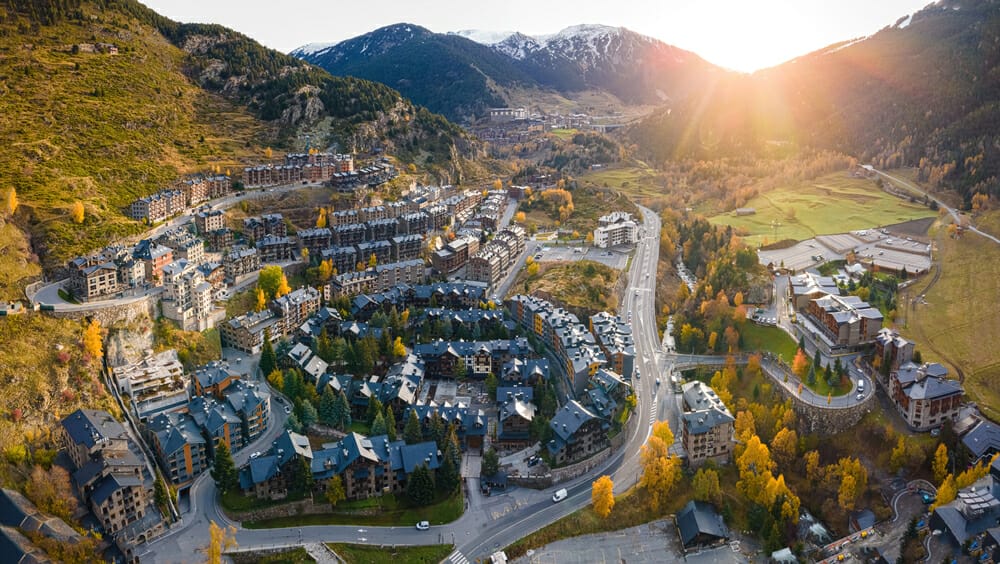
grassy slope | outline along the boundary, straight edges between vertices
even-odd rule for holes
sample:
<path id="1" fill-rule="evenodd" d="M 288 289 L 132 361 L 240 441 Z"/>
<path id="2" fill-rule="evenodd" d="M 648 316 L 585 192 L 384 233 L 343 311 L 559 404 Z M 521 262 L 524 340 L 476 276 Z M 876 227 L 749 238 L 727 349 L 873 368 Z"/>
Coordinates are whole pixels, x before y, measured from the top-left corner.
<path id="1" fill-rule="evenodd" d="M 192 85 L 182 74 L 183 53 L 153 30 L 105 11 L 102 20 L 42 26 L 27 47 L 24 36 L 9 28 L 0 39 L 0 89 L 4 110 L 0 116 L 0 177 L 17 189 L 22 205 L 17 222 L 44 236 L 49 253 L 39 252 L 46 265 L 59 262 L 74 254 L 98 248 L 116 237 L 138 233 L 142 226 L 124 217 L 120 209 L 136 198 L 165 187 L 181 173 L 207 170 L 211 165 L 232 166 L 264 131 L 259 122 L 243 110 Z M 93 41 L 115 43 L 122 51 L 118 56 L 64 51 L 72 43 Z M 87 217 L 81 227 L 74 224 L 68 218 L 69 207 L 78 199 L 84 202 Z"/>
<path id="2" fill-rule="evenodd" d="M 1000 321 L 993 308 L 983 304 L 991 304 L 1000 294 L 1000 246 L 974 234 L 966 234 L 960 239 L 950 239 L 943 228 L 934 228 L 938 249 L 938 257 L 943 267 L 940 277 L 929 290 L 924 290 L 933 279 L 932 275 L 914 285 L 907 294 L 912 297 L 926 291 L 927 306 L 921 304 L 909 310 L 902 332 L 915 340 L 925 359 L 934 360 L 960 368 L 964 372 L 966 393 L 993 419 L 1000 421 L 1000 365 L 994 344 L 1000 342 Z"/>
<path id="3" fill-rule="evenodd" d="M 338 543 L 331 543 L 327 545 L 339 556 L 349 564 L 389 564 L 395 562 L 402 562 L 416 564 L 436 564 L 444 560 L 454 549 L 454 545 L 403 546 L 390 549 L 365 545 Z"/>
<path id="4" fill-rule="evenodd" d="M 780 187 L 753 198 L 745 207 L 756 208 L 756 215 L 738 217 L 730 213 L 722 214 L 710 218 L 710 222 L 744 229 L 750 234 L 746 239 L 751 244 L 784 239 L 804 240 L 822 234 L 830 234 L 891 224 L 934 215 L 932 211 L 921 205 L 913 205 L 878 190 L 870 180 L 850 178 L 841 173 L 834 173 L 811 181 Z M 775 238 L 772 221 L 780 224 Z"/>
<path id="5" fill-rule="evenodd" d="M 588 172 L 579 176 L 578 181 L 583 185 L 606 186 L 610 188 L 622 190 L 637 199 L 648 196 L 655 196 L 659 194 L 659 188 L 654 185 L 656 171 L 639 162 L 636 166 L 627 166 L 607 168 Z"/>
<path id="6" fill-rule="evenodd" d="M 587 233 L 593 231 L 598 225 L 598 218 L 612 211 L 625 211 L 637 216 L 638 210 L 633 202 L 620 193 L 580 181 L 580 187 L 572 191 L 574 211 L 566 221 L 559 226 L 561 229 L 575 230 L 579 232 L 581 238 L 586 237 Z M 547 211 L 539 207 L 529 211 L 522 205 L 518 210 L 526 212 L 525 226 L 534 225 L 541 232 L 551 231 L 556 229 L 555 223 L 557 218 L 550 216 Z"/>
<path id="7" fill-rule="evenodd" d="M 27 433 L 36 434 L 41 439 L 45 439 L 58 420 L 80 407 L 117 411 L 103 385 L 99 384 L 98 363 L 86 358 L 79 345 L 83 329 L 79 322 L 59 319 L 37 313 L 30 312 L 22 315 L 0 319 L 0 382 L 4 383 L 0 397 L 0 453 L 13 444 L 22 444 Z M 13 422 L 15 409 L 21 410 L 23 418 L 20 422 Z"/>
<path id="8" fill-rule="evenodd" d="M 595 311 L 617 311 L 617 298 L 611 291 L 620 276 L 619 271 L 597 262 L 588 260 L 581 260 L 574 262 L 539 263 L 539 273 L 532 277 L 527 277 L 527 269 L 521 271 L 511 289 L 511 293 L 528 293 L 544 292 L 568 307 L 579 308 Z M 525 282 L 529 288 L 525 292 Z"/>

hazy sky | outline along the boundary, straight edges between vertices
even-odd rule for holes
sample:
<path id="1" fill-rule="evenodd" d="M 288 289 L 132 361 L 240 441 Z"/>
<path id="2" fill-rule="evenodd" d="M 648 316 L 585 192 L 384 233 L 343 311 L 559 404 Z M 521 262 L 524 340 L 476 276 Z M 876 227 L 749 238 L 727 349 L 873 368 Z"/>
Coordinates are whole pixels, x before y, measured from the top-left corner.
<path id="1" fill-rule="evenodd" d="M 376 2 L 341 0 L 144 0 L 149 7 L 168 17 L 183 22 L 219 23 L 237 30 L 270 47 L 286 52 L 307 43 L 341 41 L 393 23 L 405 22 L 421 25 L 437 33 L 464 29 L 515 30 L 531 35 L 553 33 L 571 25 L 586 23 L 622 26 L 692 51 L 716 64 L 745 72 L 772 66 L 835 42 L 869 35 L 928 4 L 929 0 L 631 0 L 608 1 L 578 0 L 505 0 L 488 2 L 477 0 L 383 0 Z"/>

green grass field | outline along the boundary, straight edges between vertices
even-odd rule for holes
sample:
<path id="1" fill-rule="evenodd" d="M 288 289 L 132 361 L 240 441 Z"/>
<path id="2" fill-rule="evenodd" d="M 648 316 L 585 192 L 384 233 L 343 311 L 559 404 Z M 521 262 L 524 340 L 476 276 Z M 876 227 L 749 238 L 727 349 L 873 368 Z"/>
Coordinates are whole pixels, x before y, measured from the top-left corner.
<path id="1" fill-rule="evenodd" d="M 554 129 L 549 132 L 553 135 L 564 141 L 568 141 L 575 135 L 579 132 L 576 128 L 570 129 L 561 128 L 559 129 Z"/>
<path id="2" fill-rule="evenodd" d="M 587 172 L 577 177 L 581 184 L 619 189 L 626 192 L 635 199 L 646 197 L 662 195 L 662 191 L 655 182 L 657 172 L 640 162 L 637 166 L 613 167 Z"/>
<path id="3" fill-rule="evenodd" d="M 871 180 L 846 177 L 845 173 L 834 173 L 814 180 L 780 187 L 755 197 L 743 207 L 756 209 L 756 214 L 738 217 L 731 212 L 710 217 L 710 221 L 715 224 L 732 226 L 748 233 L 746 241 L 752 244 L 778 241 L 784 239 L 805 240 L 821 234 L 831 234 L 903 222 L 924 217 L 932 217 L 936 213 L 922 205 L 912 204 L 880 191 Z M 777 231 L 773 227 L 773 223 L 779 224 Z"/>
<path id="4" fill-rule="evenodd" d="M 951 239 L 943 228 L 931 228 L 936 237 L 942 273 L 940 277 L 929 290 L 924 290 L 933 279 L 933 274 L 908 289 L 907 297 L 916 296 L 926 291 L 926 303 L 910 307 L 903 319 L 902 334 L 915 340 L 925 360 L 938 360 L 953 370 L 956 366 L 964 372 L 966 393 L 992 419 L 1000 422 L 1000 360 L 997 356 L 995 344 L 1000 342 L 1000 318 L 996 315 L 993 303 L 1000 294 L 1000 245 L 972 233 L 967 233 L 959 239 Z"/>
<path id="5" fill-rule="evenodd" d="M 767 351 L 781 355 L 786 362 L 790 362 L 795 356 L 797 349 L 797 343 L 786 333 L 781 329 L 775 327 L 763 326 L 748 322 L 744 327 L 742 332 L 743 350 L 751 352 L 760 351 Z"/>
<path id="6" fill-rule="evenodd" d="M 420 546 L 403 546 L 387 548 L 365 545 L 337 543 L 329 543 L 328 546 L 339 556 L 349 564 L 391 564 L 397 562 L 411 564 L 436 564 L 443 561 L 454 549 L 453 545 L 448 544 Z"/>

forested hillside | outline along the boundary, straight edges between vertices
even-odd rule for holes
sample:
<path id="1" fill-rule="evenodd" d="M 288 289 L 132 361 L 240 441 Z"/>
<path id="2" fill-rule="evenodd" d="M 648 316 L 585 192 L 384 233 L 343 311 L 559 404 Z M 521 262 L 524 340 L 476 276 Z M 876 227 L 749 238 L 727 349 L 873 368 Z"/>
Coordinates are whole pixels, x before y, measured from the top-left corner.
<path id="1" fill-rule="evenodd" d="M 975 192 L 1000 195 L 1000 133 L 1000 3 L 988 0 L 948 0 L 936 3 L 865 40 L 838 44 L 750 76 L 724 76 L 706 91 L 706 99 L 672 106 L 633 128 L 629 137 L 648 155 L 660 162 L 682 156 L 705 158 L 743 154 L 785 153 L 803 145 L 840 150 L 881 167 L 919 166 L 922 178 L 940 187 L 956 189 L 968 203 Z"/>

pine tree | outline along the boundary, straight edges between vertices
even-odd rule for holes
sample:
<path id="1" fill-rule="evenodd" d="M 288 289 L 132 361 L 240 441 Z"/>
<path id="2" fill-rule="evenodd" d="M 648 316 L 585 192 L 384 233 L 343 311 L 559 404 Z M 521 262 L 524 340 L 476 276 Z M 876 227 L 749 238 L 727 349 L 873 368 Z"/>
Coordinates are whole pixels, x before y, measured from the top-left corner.
<path id="1" fill-rule="evenodd" d="M 342 389 L 337 397 L 336 414 L 334 424 L 336 427 L 342 430 L 350 426 L 352 422 L 350 406 L 345 394 Z"/>
<path id="2" fill-rule="evenodd" d="M 814 368 L 818 370 L 821 366 L 821 356 L 819 348 L 817 346 L 817 350 L 816 350 L 814 355 L 813 364 Z"/>
<path id="3" fill-rule="evenodd" d="M 274 371 L 277 365 L 277 360 L 270 337 L 270 329 L 265 329 L 263 337 L 263 341 L 260 360 L 258 366 L 261 373 L 267 375 Z"/>
<path id="4" fill-rule="evenodd" d="M 446 434 L 446 429 L 444 421 L 436 409 L 433 413 L 429 426 L 429 438 L 437 444 L 439 450 L 443 450 L 444 442 Z"/>
<path id="5" fill-rule="evenodd" d="M 337 405 L 337 397 L 331 386 L 326 386 L 321 396 L 319 405 L 318 414 L 320 421 L 327 425 L 336 425 Z"/>
<path id="6" fill-rule="evenodd" d="M 383 407 L 381 402 L 374 396 L 370 396 L 369 399 L 366 415 L 366 419 L 369 425 L 373 425 L 377 416 L 382 414 Z"/>
<path id="7" fill-rule="evenodd" d="M 216 450 L 211 475 L 221 493 L 235 492 L 238 488 L 238 474 L 228 446 L 223 441 Z"/>
<path id="8" fill-rule="evenodd" d="M 378 411 L 375 418 L 371 424 L 370 431 L 370 436 L 378 436 L 387 434 L 386 427 L 386 422 L 384 417 L 382 411 Z"/>
<path id="9" fill-rule="evenodd" d="M 298 411 L 299 415 L 299 419 L 304 429 L 307 428 L 317 422 L 318 418 L 317 410 L 309 400 L 302 400 Z"/>
<path id="10" fill-rule="evenodd" d="M 411 407 L 404 429 L 403 436 L 405 443 L 409 445 L 421 442 L 423 438 L 420 422 L 416 413 L 416 410 Z"/>
<path id="11" fill-rule="evenodd" d="M 491 446 L 484 454 L 481 466 L 481 476 L 492 476 L 499 472 L 499 466 L 500 468 L 498 452 Z"/>
<path id="12" fill-rule="evenodd" d="M 413 502 L 419 506 L 425 506 L 433 502 L 434 496 L 434 481 L 426 465 L 421 464 L 412 471 L 409 477 L 407 487 L 407 494 Z"/>
<path id="13" fill-rule="evenodd" d="M 385 418 L 386 432 L 389 441 L 395 441 L 397 440 L 395 416 L 392 408 L 387 406 L 385 410 Z"/>

